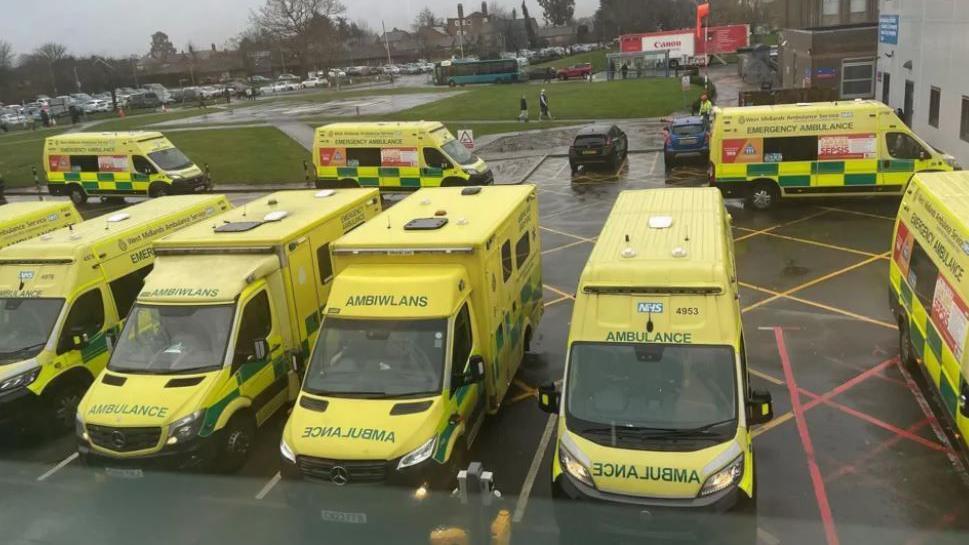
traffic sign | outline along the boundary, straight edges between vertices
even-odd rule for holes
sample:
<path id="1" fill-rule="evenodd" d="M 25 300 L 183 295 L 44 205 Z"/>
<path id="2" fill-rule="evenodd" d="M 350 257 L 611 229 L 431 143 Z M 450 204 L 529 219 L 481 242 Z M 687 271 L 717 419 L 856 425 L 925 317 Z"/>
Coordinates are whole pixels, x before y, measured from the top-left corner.
<path id="1" fill-rule="evenodd" d="M 473 130 L 467 129 L 459 129 L 458 132 L 457 139 L 468 149 L 473 151 L 475 147 L 474 137 Z"/>

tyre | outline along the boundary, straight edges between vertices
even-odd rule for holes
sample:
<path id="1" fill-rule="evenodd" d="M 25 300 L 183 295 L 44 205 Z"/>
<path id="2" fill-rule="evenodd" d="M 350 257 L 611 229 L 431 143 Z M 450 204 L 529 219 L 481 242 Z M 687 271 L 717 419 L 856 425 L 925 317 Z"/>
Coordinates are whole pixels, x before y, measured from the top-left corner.
<path id="1" fill-rule="evenodd" d="M 448 82 L 448 86 L 452 88 L 456 87 L 456 82 L 452 80 Z"/>
<path id="2" fill-rule="evenodd" d="M 899 317 L 898 325 L 899 337 L 899 355 L 901 363 L 910 368 L 915 366 L 917 361 L 911 340 L 909 322 L 904 314 Z"/>
<path id="3" fill-rule="evenodd" d="M 76 205 L 82 205 L 86 203 L 88 199 L 88 196 L 82 187 L 76 184 L 69 185 L 69 187 L 67 192 L 69 196 L 71 201 Z"/>
<path id="4" fill-rule="evenodd" d="M 59 434 L 72 430 L 75 424 L 78 405 L 86 390 L 86 385 L 76 380 L 69 380 L 58 384 L 54 384 L 47 399 L 48 415 L 52 432 Z"/>
<path id="5" fill-rule="evenodd" d="M 575 176 L 578 172 L 579 168 L 579 166 L 575 164 L 570 162 L 570 166 L 571 174 Z"/>
<path id="6" fill-rule="evenodd" d="M 775 206 L 780 197 L 779 191 L 775 182 L 758 182 L 751 190 L 746 200 L 747 205 L 757 210 L 768 210 Z"/>
<path id="7" fill-rule="evenodd" d="M 457 187 L 470 185 L 468 181 L 461 178 L 453 177 L 448 177 L 443 180 L 440 187 Z"/>
<path id="8" fill-rule="evenodd" d="M 238 471 L 247 461 L 251 453 L 255 439 L 256 427 L 252 419 L 244 413 L 238 413 L 231 418 L 223 432 L 219 460 L 219 469 L 227 473 Z"/>
<path id="9" fill-rule="evenodd" d="M 162 182 L 157 182 L 149 187 L 149 197 L 154 198 L 170 195 L 172 192 L 170 186 Z"/>

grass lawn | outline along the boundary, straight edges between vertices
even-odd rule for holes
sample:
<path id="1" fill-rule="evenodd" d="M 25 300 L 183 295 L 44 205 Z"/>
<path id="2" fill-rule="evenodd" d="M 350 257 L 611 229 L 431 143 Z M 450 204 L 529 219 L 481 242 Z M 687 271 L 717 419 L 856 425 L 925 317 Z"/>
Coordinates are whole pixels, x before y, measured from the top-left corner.
<path id="1" fill-rule="evenodd" d="M 260 184 L 304 182 L 302 162 L 307 161 L 312 169 L 309 152 L 274 127 L 258 127 L 226 130 L 209 130 L 170 132 L 165 135 L 191 159 L 202 168 L 208 163 L 215 184 Z"/>
<path id="2" fill-rule="evenodd" d="M 289 94 L 258 101 L 254 104 L 262 104 L 277 102 L 286 102 L 290 101 L 307 102 L 328 102 L 336 100 L 343 100 L 362 97 L 396 95 L 438 93 L 455 91 L 445 86 L 399 87 L 385 85 L 359 89 L 346 89 L 338 91 L 334 89 L 324 89 L 319 91 L 307 90 L 301 93 Z M 240 105 L 253 104 L 252 102 L 241 102 Z"/>
<path id="3" fill-rule="evenodd" d="M 113 116 L 112 118 L 94 125 L 89 128 L 90 131 L 121 131 L 143 129 L 148 125 L 161 122 L 198 116 L 213 111 L 213 110 L 193 108 L 189 108 L 166 112 L 161 112 L 143 113 L 128 115 L 123 119 Z"/>
<path id="4" fill-rule="evenodd" d="M 0 172 L 8 188 L 18 187 L 33 186 L 33 177 L 30 167 L 37 166 L 40 182 L 45 183 L 43 168 L 43 157 L 44 137 L 30 139 L 23 139 L 15 141 L 9 141 L 5 139 L 0 139 Z M 52 132 L 47 135 L 55 134 Z"/>
<path id="5" fill-rule="evenodd" d="M 563 57 L 555 60 L 542 63 L 529 65 L 529 68 L 544 68 L 549 67 L 558 68 L 562 68 L 576 64 L 592 63 L 594 72 L 603 71 L 607 69 L 607 54 L 617 50 L 603 49 L 599 49 L 590 52 L 580 53 L 575 55 Z"/>
<path id="6" fill-rule="evenodd" d="M 679 80 L 672 78 L 614 81 L 590 83 L 582 81 L 557 83 L 546 86 L 553 117 L 558 120 L 581 119 L 607 119 L 661 117 L 676 111 L 686 110 L 701 92 L 701 87 L 695 86 L 688 92 L 681 91 Z M 465 120 L 510 121 L 517 119 L 519 111 L 519 99 L 524 94 L 528 99 L 531 119 L 538 119 L 538 99 L 540 85 L 492 85 L 480 87 L 466 87 L 466 93 L 406 110 L 390 116 L 384 114 L 381 119 L 404 120 L 440 120 L 448 122 Z"/>

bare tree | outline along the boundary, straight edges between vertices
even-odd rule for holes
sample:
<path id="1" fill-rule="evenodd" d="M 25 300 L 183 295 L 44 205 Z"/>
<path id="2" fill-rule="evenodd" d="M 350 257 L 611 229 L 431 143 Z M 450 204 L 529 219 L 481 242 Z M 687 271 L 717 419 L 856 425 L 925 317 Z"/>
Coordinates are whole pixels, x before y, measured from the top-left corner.
<path id="1" fill-rule="evenodd" d="M 58 94 L 54 69 L 54 65 L 58 62 L 67 57 L 67 49 L 64 45 L 54 42 L 46 42 L 36 49 L 33 54 L 37 58 L 41 59 L 47 64 L 49 72 L 51 86 L 53 90 L 54 95 Z"/>
<path id="2" fill-rule="evenodd" d="M 250 15 L 253 25 L 276 39 L 280 45 L 281 55 L 286 55 L 281 51 L 288 48 L 297 58 L 304 69 L 310 61 L 311 51 L 321 51 L 326 49 L 333 37 L 331 32 L 320 32 L 332 27 L 332 19 L 345 12 L 345 6 L 338 0 L 266 0 L 266 4 Z"/>
<path id="3" fill-rule="evenodd" d="M 13 68 L 14 60 L 14 55 L 12 45 L 8 42 L 0 39 L 0 70 L 8 70 Z"/>
<path id="4" fill-rule="evenodd" d="M 543 17 L 546 23 L 557 26 L 562 26 L 570 23 L 574 14 L 575 0 L 537 0 L 539 5 L 543 10 Z"/>
<path id="5" fill-rule="evenodd" d="M 436 26 L 439 20 L 434 13 L 429 7 L 424 7 L 417 15 L 412 26 L 414 30 L 418 30 L 422 28 L 428 28 Z"/>

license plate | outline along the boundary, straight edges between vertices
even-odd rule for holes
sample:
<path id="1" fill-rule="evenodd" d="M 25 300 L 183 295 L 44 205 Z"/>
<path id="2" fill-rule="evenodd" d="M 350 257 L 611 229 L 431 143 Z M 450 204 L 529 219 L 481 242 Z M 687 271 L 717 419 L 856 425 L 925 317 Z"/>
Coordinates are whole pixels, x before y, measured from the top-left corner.
<path id="1" fill-rule="evenodd" d="M 326 510 L 322 510 L 321 513 L 322 520 L 329 522 L 334 522 L 350 524 L 367 524 L 367 517 L 366 513 L 359 513 L 345 512 Z"/>
<path id="2" fill-rule="evenodd" d="M 105 468 L 105 472 L 108 476 L 113 477 L 127 479 L 138 479 L 143 478 L 144 475 L 143 470 L 139 469 Z"/>
<path id="3" fill-rule="evenodd" d="M 585 155 L 596 155 L 598 152 L 594 150 L 587 150 L 582 152 L 584 156 Z"/>
<path id="4" fill-rule="evenodd" d="M 689 145 L 693 145 L 697 143 L 697 139 L 693 138 L 685 138 L 680 140 L 681 145 L 682 144 Z"/>

